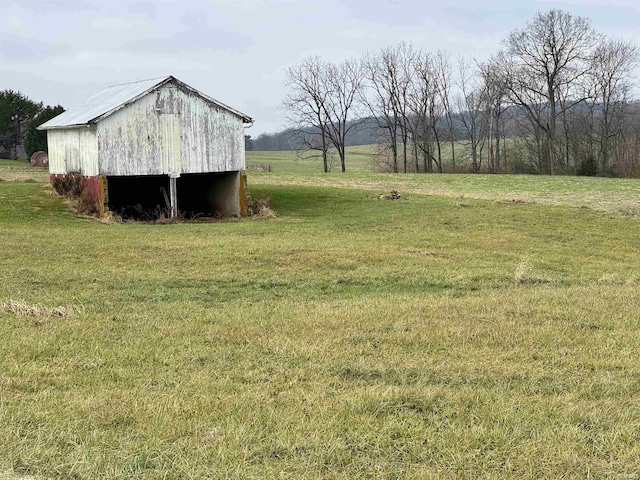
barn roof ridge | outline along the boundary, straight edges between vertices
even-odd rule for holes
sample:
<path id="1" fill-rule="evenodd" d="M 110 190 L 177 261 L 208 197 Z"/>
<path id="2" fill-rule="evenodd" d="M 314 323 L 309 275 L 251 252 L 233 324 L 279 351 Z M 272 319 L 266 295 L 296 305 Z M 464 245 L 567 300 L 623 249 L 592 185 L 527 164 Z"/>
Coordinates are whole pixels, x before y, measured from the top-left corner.
<path id="1" fill-rule="evenodd" d="M 147 78 L 149 79 L 143 79 L 134 81 L 126 82 L 110 85 L 106 88 L 108 89 L 111 88 L 140 83 L 154 81 L 160 82 L 165 80 L 171 77 L 170 75 L 164 75 L 166 76 Z"/>
<path id="2" fill-rule="evenodd" d="M 173 76 L 167 76 L 119 84 L 110 86 L 68 110 L 39 126 L 38 130 L 87 126 L 103 119 L 168 83 L 174 82 L 208 102 L 226 110 L 242 118 L 244 123 L 253 123 L 251 117 L 222 103 L 186 84 Z"/>

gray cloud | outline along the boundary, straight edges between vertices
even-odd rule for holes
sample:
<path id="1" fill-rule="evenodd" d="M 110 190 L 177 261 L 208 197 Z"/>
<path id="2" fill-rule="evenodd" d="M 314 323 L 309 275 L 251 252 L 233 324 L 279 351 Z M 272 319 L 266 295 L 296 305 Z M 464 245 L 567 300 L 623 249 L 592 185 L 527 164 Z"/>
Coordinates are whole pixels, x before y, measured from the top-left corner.
<path id="1" fill-rule="evenodd" d="M 0 56 L 6 60 L 14 62 L 22 62 L 27 63 L 33 61 L 40 61 L 46 58 L 56 55 L 61 55 L 69 52 L 71 49 L 65 46 L 44 41 L 19 37 L 0 32 Z"/>
<path id="2" fill-rule="evenodd" d="M 424 16 L 430 16 L 433 12 L 434 6 L 428 2 L 416 4 L 416 2 L 409 0 L 390 0 L 386 2 L 381 2 L 366 0 L 338 0 L 338 3 L 347 9 L 353 17 L 362 20 L 386 25 L 405 26 L 416 26 L 424 24 Z"/>
<path id="3" fill-rule="evenodd" d="M 241 52 L 247 49 L 253 42 L 250 37 L 235 32 L 231 32 L 207 27 L 200 27 L 178 32 L 166 37 L 152 38 L 145 38 L 131 41 L 124 44 L 121 48 L 130 53 L 142 53 L 169 54 L 202 51 L 205 50 L 223 50 Z"/>
<path id="4" fill-rule="evenodd" d="M 406 40 L 428 51 L 446 50 L 453 56 L 473 56 L 481 60 L 498 51 L 502 39 L 512 30 L 523 27 L 537 11 L 560 8 L 591 19 L 596 29 L 610 35 L 621 36 L 640 44 L 638 0 L 515 0 L 265 0 L 0 0 L 0 88 L 16 89 L 36 100 L 51 104 L 73 105 L 110 84 L 172 74 L 198 89 L 257 118 L 251 134 L 256 136 L 262 131 L 273 131 L 281 127 L 278 106 L 286 92 L 283 82 L 285 68 L 310 55 L 320 55 L 327 60 L 339 61 Z"/>
<path id="5" fill-rule="evenodd" d="M 73 12 L 78 12 L 97 11 L 101 9 L 98 3 L 90 0 L 33 0 L 28 4 L 36 11 L 50 13 Z M 27 7 L 24 1 L 10 1 L 8 5 Z"/>
<path id="6" fill-rule="evenodd" d="M 138 1 L 127 5 L 126 9 L 128 13 L 135 15 L 140 15 L 145 16 L 151 18 L 155 18 L 158 14 L 156 7 L 151 3 L 142 1 Z"/>

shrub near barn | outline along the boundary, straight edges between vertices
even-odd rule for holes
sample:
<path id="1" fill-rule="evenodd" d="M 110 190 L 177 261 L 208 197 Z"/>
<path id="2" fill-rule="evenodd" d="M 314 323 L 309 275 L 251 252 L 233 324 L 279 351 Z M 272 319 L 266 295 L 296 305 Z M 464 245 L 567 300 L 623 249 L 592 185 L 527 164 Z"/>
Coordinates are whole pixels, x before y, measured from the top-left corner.
<path id="1" fill-rule="evenodd" d="M 96 177 L 88 178 L 76 172 L 72 172 L 67 174 L 57 175 L 52 175 L 51 183 L 57 193 L 68 198 L 73 208 L 77 213 L 87 215 L 100 215 L 103 210 L 103 206 L 101 202 L 101 192 L 103 187 L 101 179 Z"/>

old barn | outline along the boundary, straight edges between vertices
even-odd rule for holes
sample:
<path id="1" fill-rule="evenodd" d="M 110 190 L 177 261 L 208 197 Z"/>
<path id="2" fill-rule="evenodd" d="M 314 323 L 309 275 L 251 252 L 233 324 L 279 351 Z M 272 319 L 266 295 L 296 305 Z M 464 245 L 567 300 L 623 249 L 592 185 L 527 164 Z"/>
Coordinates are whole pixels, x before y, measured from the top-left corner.
<path id="1" fill-rule="evenodd" d="M 82 174 L 88 192 L 100 207 L 120 212 L 132 207 L 142 209 L 167 208 L 174 216 L 178 210 L 187 214 L 224 215 L 240 215 L 244 208 L 244 173 L 245 165 L 244 128 L 253 121 L 250 117 L 196 90 L 173 77 L 160 78 L 112 86 L 40 126 L 39 129 L 47 131 L 50 174 L 53 178 L 70 173 Z"/>

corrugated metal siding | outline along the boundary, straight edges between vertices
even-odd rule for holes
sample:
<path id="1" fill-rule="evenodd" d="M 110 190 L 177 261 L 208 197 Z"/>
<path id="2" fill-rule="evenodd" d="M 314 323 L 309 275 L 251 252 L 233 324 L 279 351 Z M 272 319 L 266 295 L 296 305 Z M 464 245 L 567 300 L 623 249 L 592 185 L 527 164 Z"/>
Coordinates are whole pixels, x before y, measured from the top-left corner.
<path id="1" fill-rule="evenodd" d="M 95 127 L 78 127 L 80 128 L 50 130 L 47 132 L 49 159 L 49 171 L 53 174 L 63 174 L 71 172 L 79 172 L 86 176 L 93 176 L 98 174 L 98 153 Z"/>
<path id="2" fill-rule="evenodd" d="M 145 96 L 110 116 L 98 122 L 98 141 L 100 173 L 106 175 L 148 175 L 155 174 L 220 172 L 244 169 L 244 131 L 242 118 L 210 103 L 174 85 L 167 85 Z"/>

